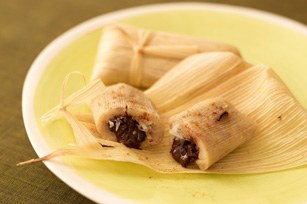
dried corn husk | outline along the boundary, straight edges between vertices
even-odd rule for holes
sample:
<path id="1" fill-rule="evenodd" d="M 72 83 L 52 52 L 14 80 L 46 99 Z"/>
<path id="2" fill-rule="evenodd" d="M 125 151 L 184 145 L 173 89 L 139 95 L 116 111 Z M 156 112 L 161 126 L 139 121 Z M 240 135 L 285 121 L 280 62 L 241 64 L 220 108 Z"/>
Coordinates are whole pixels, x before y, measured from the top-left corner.
<path id="1" fill-rule="evenodd" d="M 196 149 L 199 153 L 196 163 L 201 170 L 206 170 L 213 164 L 228 154 L 242 144 L 256 135 L 256 123 L 249 118 L 242 114 L 230 103 L 224 99 L 220 98 L 215 98 L 213 99 L 208 99 L 200 102 L 184 111 L 173 116 L 169 120 L 170 128 L 170 133 L 174 136 L 179 138 L 182 140 L 193 141 L 196 145 Z M 181 160 L 188 159 L 187 151 L 185 154 L 179 153 Z M 173 150 L 178 152 L 180 152 L 181 147 Z"/>
<path id="2" fill-rule="evenodd" d="M 78 74 L 82 76 L 85 83 L 86 83 L 85 78 L 83 74 L 79 72 L 70 72 L 65 78 L 62 85 L 60 97 L 60 104 L 52 109 L 46 113 L 41 117 L 41 121 L 45 124 L 57 118 L 61 112 L 63 113 L 73 129 L 77 144 L 82 145 L 88 145 L 95 149 L 100 148 L 95 139 L 89 130 L 90 128 L 85 126 L 80 123 L 78 119 L 71 114 L 66 108 L 71 107 L 84 103 L 88 100 L 94 98 L 105 89 L 105 85 L 99 79 L 91 82 L 83 88 L 79 90 L 70 96 L 66 99 L 64 99 L 64 95 L 68 80 L 71 74 Z M 86 122 L 92 122 L 91 120 Z"/>
<path id="3" fill-rule="evenodd" d="M 236 48 L 227 44 L 204 39 L 181 35 L 170 33 L 157 32 L 138 28 L 122 24 L 114 23 L 104 26 L 104 31 L 100 42 L 98 48 L 95 65 L 92 76 L 92 80 L 100 78 L 107 85 L 123 82 L 138 87 L 149 87 L 164 74 L 183 59 L 197 53 L 217 51 L 228 51 L 240 55 Z"/>
<path id="4" fill-rule="evenodd" d="M 162 141 L 164 133 L 164 125 L 162 120 L 156 110 L 154 105 L 148 97 L 141 91 L 129 85 L 122 83 L 118 84 L 109 86 L 99 95 L 90 102 L 90 107 L 92 111 L 96 126 L 101 138 L 113 141 L 117 141 L 115 134 L 109 130 L 110 125 L 110 121 L 114 120 L 115 117 L 127 115 L 132 116 L 133 119 L 138 122 L 140 130 L 146 131 L 146 140 L 142 142 L 140 147 L 143 148 L 147 146 L 159 144 Z"/>
<path id="5" fill-rule="evenodd" d="M 146 95 L 155 103 L 158 110 L 163 113 L 187 102 L 192 98 L 197 96 L 209 90 L 226 81 L 235 75 L 247 69 L 247 68 L 252 66 L 241 59 L 241 58 L 234 54 L 229 52 L 214 52 L 210 53 L 205 53 L 194 55 L 184 60 L 168 72 L 162 77 L 151 87 L 145 91 Z"/>

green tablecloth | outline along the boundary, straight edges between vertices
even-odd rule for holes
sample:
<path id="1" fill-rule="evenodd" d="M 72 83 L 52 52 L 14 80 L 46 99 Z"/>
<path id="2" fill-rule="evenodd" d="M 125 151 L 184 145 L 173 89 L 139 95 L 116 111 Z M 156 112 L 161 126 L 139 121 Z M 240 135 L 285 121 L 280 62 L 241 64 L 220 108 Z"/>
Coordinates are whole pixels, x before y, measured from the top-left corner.
<path id="1" fill-rule="evenodd" d="M 1 85 L 0 98 L 1 109 L 0 114 L 0 157 L 1 161 L 0 170 L 0 203 L 93 203 L 70 188 L 50 172 L 43 163 L 20 167 L 16 167 L 17 162 L 37 157 L 28 139 L 23 123 L 21 109 L 21 99 L 23 82 L 32 62 L 43 48 L 56 37 L 68 29 L 88 19 L 102 14 L 120 9 L 140 5 L 167 2 L 160 0 L 137 0 L 131 1 L 117 0 L 113 1 L 93 0 L 88 1 L 82 0 L 53 0 L 49 1 L 29 0 L 0 0 L 0 81 Z M 301 22 L 307 25 L 307 1 L 303 0 L 260 0 L 256 1 L 250 0 L 219 0 L 206 2 L 212 2 L 244 6 L 255 8 L 280 14 Z"/>

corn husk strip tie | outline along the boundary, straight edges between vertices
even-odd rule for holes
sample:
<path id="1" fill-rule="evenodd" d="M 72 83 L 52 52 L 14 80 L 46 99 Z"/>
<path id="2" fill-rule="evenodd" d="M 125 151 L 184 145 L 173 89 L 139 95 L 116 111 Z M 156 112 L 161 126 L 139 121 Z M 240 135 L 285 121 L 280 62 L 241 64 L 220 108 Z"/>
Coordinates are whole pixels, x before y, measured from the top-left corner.
<path id="1" fill-rule="evenodd" d="M 81 104 L 94 97 L 99 93 L 100 93 L 105 89 L 105 85 L 103 83 L 100 79 L 95 80 L 91 82 L 86 86 L 76 92 L 64 100 L 64 92 L 68 78 L 73 73 L 77 73 L 83 75 L 82 73 L 78 72 L 72 72 L 68 75 L 67 75 L 63 83 L 61 93 L 60 105 L 53 108 L 51 110 L 46 113 L 40 118 L 43 124 L 46 124 L 51 121 L 58 117 L 58 115 L 61 111 L 62 110 L 67 108 L 68 107 L 72 107 Z"/>
<path id="2" fill-rule="evenodd" d="M 83 103 L 92 98 L 96 96 L 103 91 L 105 87 L 101 80 L 97 80 L 84 87 L 84 88 L 78 91 L 69 98 L 69 100 L 64 100 L 64 95 L 68 80 L 71 75 L 75 73 L 80 74 L 83 78 L 83 79 L 86 84 L 85 78 L 83 74 L 79 72 L 70 72 L 65 78 L 62 85 L 60 97 L 60 106 L 56 107 L 43 116 L 42 119 L 43 123 L 45 123 L 57 116 L 59 112 L 63 112 L 66 118 L 70 124 L 74 132 L 75 137 L 78 144 L 89 145 L 93 145 L 94 148 L 101 148 L 94 137 L 84 125 L 78 120 L 68 111 L 67 112 L 67 107 L 74 106 Z"/>

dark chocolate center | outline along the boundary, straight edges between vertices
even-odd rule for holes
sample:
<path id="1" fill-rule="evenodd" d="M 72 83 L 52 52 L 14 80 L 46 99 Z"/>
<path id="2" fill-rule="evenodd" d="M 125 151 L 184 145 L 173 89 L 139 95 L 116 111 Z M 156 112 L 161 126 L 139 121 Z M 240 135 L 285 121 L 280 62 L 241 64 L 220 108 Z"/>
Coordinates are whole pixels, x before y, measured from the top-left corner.
<path id="1" fill-rule="evenodd" d="M 138 127 L 139 123 L 137 121 L 133 120 L 131 116 L 127 115 L 123 115 L 125 116 L 121 116 L 115 117 L 115 119 L 111 121 L 114 125 L 110 126 L 109 127 L 110 131 L 114 132 L 116 136 L 118 142 L 123 144 L 128 147 L 133 148 L 140 149 L 140 145 L 146 138 L 146 134 L 145 132 L 138 129 Z M 119 127 L 118 125 L 116 129 L 116 123 L 118 124 L 119 122 Z"/>
<path id="2" fill-rule="evenodd" d="M 197 147 L 193 140 L 187 140 L 176 138 L 174 138 L 171 151 L 170 151 L 174 159 L 178 162 L 184 167 L 198 159 L 198 156 L 199 152 Z"/>

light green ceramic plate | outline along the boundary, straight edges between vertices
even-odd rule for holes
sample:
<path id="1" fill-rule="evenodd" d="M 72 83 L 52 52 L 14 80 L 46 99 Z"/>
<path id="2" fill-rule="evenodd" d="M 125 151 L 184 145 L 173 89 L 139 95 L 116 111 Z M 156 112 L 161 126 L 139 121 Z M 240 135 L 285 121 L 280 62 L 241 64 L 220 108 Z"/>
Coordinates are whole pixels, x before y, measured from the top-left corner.
<path id="1" fill-rule="evenodd" d="M 39 117 L 48 110 L 59 103 L 60 87 L 65 75 L 70 72 L 76 70 L 83 72 L 89 80 L 92 69 L 98 41 L 101 34 L 101 27 L 105 24 L 112 21 L 118 21 L 146 28 L 179 33 L 227 42 L 238 47 L 246 61 L 253 63 L 264 63 L 272 67 L 286 83 L 302 105 L 307 108 L 307 28 L 303 25 L 283 17 L 259 11 L 231 6 L 195 3 L 187 4 L 166 4 L 134 8 L 103 15 L 88 21 L 68 31 L 51 43 L 38 57 L 32 66 L 26 79 L 23 95 L 23 111 L 26 128 L 34 148 L 39 156 L 43 156 L 54 150 L 74 141 L 71 129 L 65 120 L 61 119 L 45 127 L 39 122 Z M 61 179 L 77 191 L 89 198 L 100 203 L 306 203 L 307 166 L 271 173 L 247 175 L 216 175 L 194 174 L 161 174 L 142 166 L 130 163 L 109 161 L 101 161 L 67 157 L 60 160 L 56 159 L 45 162 L 48 168 Z M 67 95 L 83 86 L 81 78 L 74 77 L 69 82 Z M 80 111 L 88 112 L 87 107 L 80 107 Z"/>

